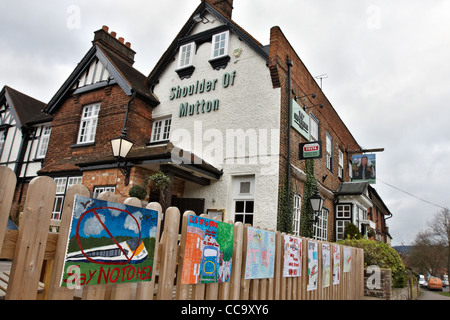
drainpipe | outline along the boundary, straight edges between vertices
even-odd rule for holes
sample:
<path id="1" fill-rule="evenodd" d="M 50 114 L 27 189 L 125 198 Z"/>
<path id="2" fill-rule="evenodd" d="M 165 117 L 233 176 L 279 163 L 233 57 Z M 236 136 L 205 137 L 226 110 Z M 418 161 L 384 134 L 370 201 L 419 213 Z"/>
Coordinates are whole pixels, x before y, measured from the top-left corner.
<path id="1" fill-rule="evenodd" d="M 290 213 L 291 215 L 290 206 L 291 206 L 290 199 L 291 173 L 290 175 L 291 168 L 290 151 L 290 144 L 291 138 L 290 127 L 292 119 L 292 115 L 291 108 L 292 110 L 291 94 L 292 88 L 291 70 L 293 66 L 293 61 L 287 57 L 288 77 L 288 113 L 287 136 L 287 181 L 286 186 L 287 190 L 286 195 L 287 201 L 286 199 L 287 204 L 286 209 L 286 222 L 285 231 L 287 232 L 289 227 L 288 225 L 289 217 Z"/>

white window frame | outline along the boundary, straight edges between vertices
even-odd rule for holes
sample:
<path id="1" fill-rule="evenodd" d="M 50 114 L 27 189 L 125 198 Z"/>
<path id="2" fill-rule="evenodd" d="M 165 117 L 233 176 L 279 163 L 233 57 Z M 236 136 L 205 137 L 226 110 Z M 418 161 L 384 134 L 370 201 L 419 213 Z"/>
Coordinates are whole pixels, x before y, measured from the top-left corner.
<path id="1" fill-rule="evenodd" d="M 95 139 L 98 122 L 98 116 L 100 111 L 101 105 L 99 104 L 92 104 L 86 106 L 83 108 L 79 131 L 77 144 L 81 144 L 94 143 Z"/>
<path id="2" fill-rule="evenodd" d="M 302 204 L 301 199 L 302 199 L 300 195 L 295 193 L 294 197 L 293 206 L 293 234 L 296 236 L 300 236 L 300 232 L 301 214 L 301 206 Z"/>
<path id="3" fill-rule="evenodd" d="M 352 208 L 351 204 L 338 204 L 336 208 L 336 219 L 346 219 L 350 220 L 352 216 Z"/>
<path id="4" fill-rule="evenodd" d="M 156 120 L 154 121 L 152 130 L 152 134 L 150 143 L 162 142 L 170 140 L 170 136 L 172 123 L 172 117 L 168 117 L 162 119 Z"/>
<path id="5" fill-rule="evenodd" d="M 311 112 L 310 117 L 310 141 L 319 141 L 319 121 Z"/>
<path id="6" fill-rule="evenodd" d="M 213 35 L 212 41 L 211 52 L 211 59 L 217 59 L 228 55 L 229 37 L 229 31 L 226 31 L 221 33 Z M 223 53 L 220 52 L 223 51 Z"/>
<path id="7" fill-rule="evenodd" d="M 192 66 L 196 48 L 196 46 L 195 42 L 192 42 L 185 45 L 182 45 L 179 50 L 178 69 L 181 69 Z"/>
<path id="8" fill-rule="evenodd" d="M 319 214 L 317 223 L 313 224 L 314 238 L 315 239 L 321 241 L 327 241 L 328 235 L 328 222 L 329 210 L 324 208 L 323 208 L 322 212 Z"/>
<path id="9" fill-rule="evenodd" d="M 339 178 L 343 179 L 344 173 L 344 154 L 342 150 L 340 148 L 339 151 L 339 161 L 338 174 Z"/>
<path id="10" fill-rule="evenodd" d="M 242 220 L 244 223 L 248 220 L 245 218 L 251 217 L 251 219 L 254 223 L 255 201 L 255 176 L 244 176 L 246 177 L 240 176 L 242 177 L 233 177 L 233 214 L 235 222 L 240 220 L 236 220 L 236 215 L 242 215 Z M 248 183 L 250 184 L 249 188 L 249 192 L 242 193 L 241 187 L 243 183 Z M 236 206 L 238 202 L 243 202 L 244 206 L 243 212 L 236 212 Z M 247 212 L 247 203 L 251 203 L 249 202 L 253 202 L 253 212 Z"/>
<path id="11" fill-rule="evenodd" d="M 344 236 L 345 228 L 347 224 L 351 223 L 351 221 L 349 220 L 336 220 L 336 241 L 344 240 Z"/>
<path id="12" fill-rule="evenodd" d="M 76 177 L 62 177 L 54 178 L 56 185 L 56 193 L 54 205 L 52 213 L 52 220 L 61 220 L 61 218 L 65 197 L 66 192 L 68 188 L 74 185 L 82 184 L 82 176 L 78 176 Z"/>
<path id="13" fill-rule="evenodd" d="M 327 132 L 326 133 L 326 167 L 331 171 L 332 171 L 332 167 L 333 149 L 333 139 L 331 135 Z"/>
<path id="14" fill-rule="evenodd" d="M 104 192 L 111 192 L 115 193 L 116 189 L 116 186 L 96 186 L 95 188 L 94 186 L 93 196 L 96 200 L 100 194 Z"/>
<path id="15" fill-rule="evenodd" d="M 47 151 L 51 133 L 51 126 L 43 126 L 41 129 L 41 133 L 38 150 L 37 155 L 37 159 L 40 159 L 45 158 Z"/>

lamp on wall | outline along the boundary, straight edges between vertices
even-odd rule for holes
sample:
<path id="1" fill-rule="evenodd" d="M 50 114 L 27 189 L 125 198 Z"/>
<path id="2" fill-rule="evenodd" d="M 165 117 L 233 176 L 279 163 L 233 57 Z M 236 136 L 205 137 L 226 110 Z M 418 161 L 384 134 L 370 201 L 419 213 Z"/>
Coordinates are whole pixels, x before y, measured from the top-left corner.
<path id="1" fill-rule="evenodd" d="M 122 160 L 126 158 L 132 147 L 133 147 L 134 143 L 125 136 L 122 135 L 119 137 L 111 140 L 111 144 L 113 152 L 114 157 L 118 160 L 118 167 L 121 172 L 125 178 L 125 186 L 129 185 L 130 176 L 131 172 L 131 167 L 128 166 L 126 161 L 122 164 Z"/>
<path id="2" fill-rule="evenodd" d="M 315 222 L 317 222 L 319 215 L 322 211 L 324 202 L 324 199 L 321 197 L 319 192 L 317 188 L 316 187 L 316 191 L 314 195 L 309 198 L 310 203 L 312 208 L 314 212 L 315 218 Z"/>
<path id="3" fill-rule="evenodd" d="M 316 98 L 316 94 L 310 94 L 302 96 L 303 97 L 298 97 L 293 89 L 292 92 L 294 96 L 294 100 L 297 101 L 300 99 L 310 96 L 314 99 Z"/>
<path id="4" fill-rule="evenodd" d="M 206 24 L 210 22 L 211 22 L 208 18 L 204 17 L 199 13 L 197 14 L 193 17 L 193 20 L 197 23 L 203 22 L 201 23 Z"/>
<path id="5" fill-rule="evenodd" d="M 125 186 L 129 185 L 130 176 L 131 172 L 131 167 L 127 165 L 127 161 L 122 161 L 126 159 L 134 144 L 127 136 L 127 120 L 130 107 L 131 103 L 135 96 L 135 93 L 133 93 L 132 97 L 128 103 L 125 116 L 124 126 L 120 137 L 111 140 L 111 144 L 113 153 L 113 156 L 117 159 L 118 163 L 118 167 L 121 172 L 125 178 Z"/>
<path id="6" fill-rule="evenodd" d="M 319 106 L 321 110 L 322 109 L 324 108 L 324 105 L 322 104 L 318 105 L 314 105 L 310 107 L 305 106 L 303 107 L 304 111 L 308 111 L 306 110 L 311 109 Z"/>

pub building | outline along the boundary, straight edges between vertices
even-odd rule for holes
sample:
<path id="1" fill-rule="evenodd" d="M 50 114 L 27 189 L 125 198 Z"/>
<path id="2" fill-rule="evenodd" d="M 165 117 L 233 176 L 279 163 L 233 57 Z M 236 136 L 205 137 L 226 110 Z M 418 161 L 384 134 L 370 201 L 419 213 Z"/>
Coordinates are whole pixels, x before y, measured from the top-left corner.
<path id="1" fill-rule="evenodd" d="M 335 241 L 341 236 L 343 227 L 349 222 L 356 223 L 362 231 L 364 225 L 370 225 L 370 210 L 373 205 L 369 195 L 370 186 L 367 182 L 351 183 L 351 158 L 353 153 L 362 153 L 361 148 L 278 26 L 270 29 L 270 44 L 263 45 L 232 20 L 233 0 L 202 0 L 147 77 L 133 67 L 135 53 L 123 38 L 119 38 L 105 26 L 96 32 L 92 47 L 48 104 L 44 111 L 53 117 L 51 136 L 46 157 L 39 174 L 53 177 L 58 184 L 53 218 L 60 218 L 65 192 L 70 185 L 81 183 L 89 188 L 94 197 L 105 190 L 115 192 L 121 200 L 127 198 L 132 185 L 144 185 L 145 178 L 160 171 L 170 178 L 170 186 L 164 197 L 149 184 L 147 201 L 161 201 L 165 207 L 177 206 L 181 212 L 192 210 L 197 214 L 220 213 L 224 221 L 238 221 L 276 231 L 279 206 L 279 194 L 284 191 L 288 180 L 295 195 L 293 201 L 293 232 L 299 234 L 300 212 L 303 196 L 306 179 L 305 160 L 299 160 L 300 144 L 315 142 L 307 151 L 321 154 L 314 162 L 318 191 L 325 202 L 314 226 L 314 238 L 321 240 Z M 111 140 L 120 136 L 133 144 L 131 150 L 119 160 L 112 153 Z"/>

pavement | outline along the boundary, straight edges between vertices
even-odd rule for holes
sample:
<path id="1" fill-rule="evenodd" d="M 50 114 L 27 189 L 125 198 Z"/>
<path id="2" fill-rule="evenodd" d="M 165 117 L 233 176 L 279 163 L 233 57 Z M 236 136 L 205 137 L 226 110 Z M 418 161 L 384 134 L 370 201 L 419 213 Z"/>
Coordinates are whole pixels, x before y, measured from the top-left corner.
<path id="1" fill-rule="evenodd" d="M 422 289 L 421 287 L 419 297 L 418 296 L 417 300 L 450 300 L 450 297 L 442 295 L 435 291 L 430 291 L 426 289 Z"/>

